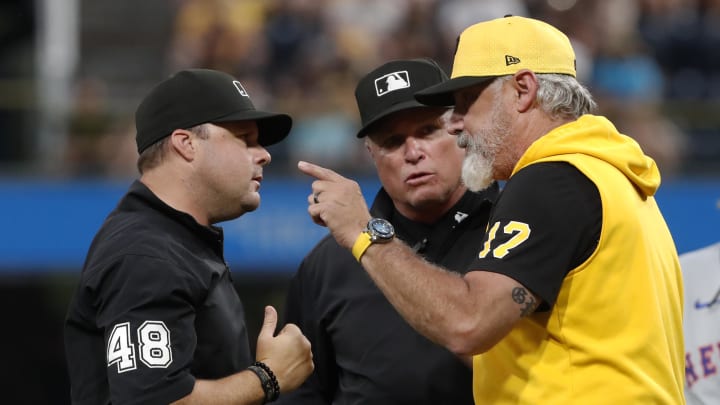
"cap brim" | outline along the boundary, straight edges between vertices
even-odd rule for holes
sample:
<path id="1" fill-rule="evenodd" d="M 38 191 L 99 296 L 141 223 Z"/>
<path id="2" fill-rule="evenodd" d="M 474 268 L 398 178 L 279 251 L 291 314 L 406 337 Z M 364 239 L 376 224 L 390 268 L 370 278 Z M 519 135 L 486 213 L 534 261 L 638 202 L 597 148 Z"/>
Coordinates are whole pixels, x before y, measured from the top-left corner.
<path id="1" fill-rule="evenodd" d="M 371 120 L 365 123 L 361 129 L 357 133 L 357 138 L 362 138 L 368 135 L 368 129 L 382 119 L 393 113 L 404 110 L 415 108 L 419 108 L 428 107 L 428 106 L 414 100 L 409 100 L 394 105 L 376 116 Z"/>
<path id="2" fill-rule="evenodd" d="M 285 114 L 275 113 L 256 110 L 248 110 L 244 111 L 240 111 L 212 120 L 212 122 L 250 121 L 256 121 L 258 126 L 258 141 L 263 146 L 268 146 L 279 142 L 286 138 L 292 127 L 292 121 L 291 117 Z"/>
<path id="3" fill-rule="evenodd" d="M 497 76 L 464 76 L 451 79 L 442 83 L 424 89 L 414 94 L 415 99 L 424 105 L 435 106 L 451 106 L 455 104 L 453 93 L 461 89 L 485 83 L 493 80 Z"/>

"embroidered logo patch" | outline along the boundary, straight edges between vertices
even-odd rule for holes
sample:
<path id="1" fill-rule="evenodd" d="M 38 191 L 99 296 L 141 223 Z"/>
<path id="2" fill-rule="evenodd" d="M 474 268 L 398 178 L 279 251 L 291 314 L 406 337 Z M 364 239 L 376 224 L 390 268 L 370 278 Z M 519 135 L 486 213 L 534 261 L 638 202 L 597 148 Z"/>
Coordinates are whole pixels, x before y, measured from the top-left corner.
<path id="1" fill-rule="evenodd" d="M 458 211 L 457 211 L 454 217 L 454 218 L 457 223 L 461 223 L 461 222 L 469 216 L 467 215 L 469 214 Z"/>
<path id="2" fill-rule="evenodd" d="M 241 96 L 248 97 L 249 99 L 249 95 L 242 85 L 239 81 L 233 81 L 233 84 L 241 95 Z"/>
<path id="3" fill-rule="evenodd" d="M 509 55 L 505 55 L 505 60 L 506 66 L 508 66 L 513 64 L 517 64 L 521 62 L 519 58 Z"/>
<path id="4" fill-rule="evenodd" d="M 398 71 L 396 72 L 390 73 L 380 77 L 375 80 L 376 96 L 381 96 L 393 91 L 410 87 L 410 79 L 407 71 Z"/>

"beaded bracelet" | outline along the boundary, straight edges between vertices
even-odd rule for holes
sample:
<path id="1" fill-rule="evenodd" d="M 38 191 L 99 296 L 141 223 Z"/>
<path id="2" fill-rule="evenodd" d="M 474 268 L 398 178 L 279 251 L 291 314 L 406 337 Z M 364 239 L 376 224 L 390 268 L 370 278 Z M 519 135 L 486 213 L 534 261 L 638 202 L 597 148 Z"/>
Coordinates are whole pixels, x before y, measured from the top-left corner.
<path id="1" fill-rule="evenodd" d="M 276 377 L 269 367 L 262 362 L 256 361 L 247 368 L 252 371 L 257 375 L 261 382 L 261 385 L 265 394 L 265 399 L 263 403 L 267 403 L 275 401 L 279 397 L 280 391 L 279 385 Z"/>

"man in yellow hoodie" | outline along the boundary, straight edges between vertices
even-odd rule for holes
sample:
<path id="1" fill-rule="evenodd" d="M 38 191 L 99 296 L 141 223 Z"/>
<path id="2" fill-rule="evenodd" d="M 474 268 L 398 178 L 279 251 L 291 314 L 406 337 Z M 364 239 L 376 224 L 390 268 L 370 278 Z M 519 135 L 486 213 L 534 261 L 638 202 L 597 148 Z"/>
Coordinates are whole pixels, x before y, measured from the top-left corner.
<path id="1" fill-rule="evenodd" d="M 348 248 L 399 312 L 417 331 L 461 356 L 473 356 L 473 390 L 476 404 L 683 404 L 684 357 L 682 327 L 683 297 L 682 276 L 673 240 L 653 197 L 661 181 L 657 166 L 630 137 L 620 134 L 606 118 L 590 114 L 596 106 L 589 92 L 575 78 L 575 55 L 567 37 L 554 27 L 534 19 L 510 16 L 468 26 L 458 39 L 451 80 L 416 93 L 417 100 L 429 105 L 454 105 L 449 131 L 467 151 L 462 176 L 469 189 L 482 189 L 495 180 L 507 181 L 491 214 L 487 234 L 469 271 L 462 277 L 423 261 L 393 235 L 393 228 L 370 216 L 357 184 L 328 169 L 300 161 L 299 170 L 314 177 L 308 210 L 315 223 L 327 226 L 340 245 Z"/>

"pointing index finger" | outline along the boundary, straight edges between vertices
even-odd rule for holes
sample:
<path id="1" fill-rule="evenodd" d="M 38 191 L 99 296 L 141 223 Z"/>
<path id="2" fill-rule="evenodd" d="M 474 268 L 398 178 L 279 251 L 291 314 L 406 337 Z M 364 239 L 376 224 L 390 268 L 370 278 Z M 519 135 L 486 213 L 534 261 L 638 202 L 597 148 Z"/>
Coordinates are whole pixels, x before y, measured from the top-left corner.
<path id="1" fill-rule="evenodd" d="M 339 174 L 330 169 L 326 168 L 304 161 L 298 161 L 298 169 L 302 172 L 315 178 L 319 180 L 329 180 L 329 181 L 342 179 L 343 177 Z"/>

